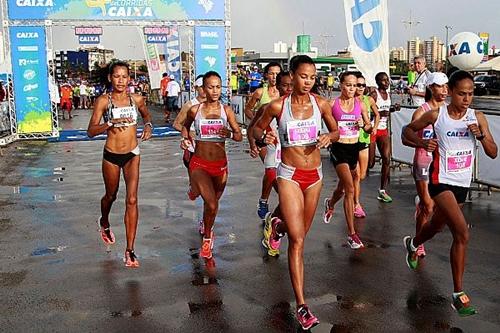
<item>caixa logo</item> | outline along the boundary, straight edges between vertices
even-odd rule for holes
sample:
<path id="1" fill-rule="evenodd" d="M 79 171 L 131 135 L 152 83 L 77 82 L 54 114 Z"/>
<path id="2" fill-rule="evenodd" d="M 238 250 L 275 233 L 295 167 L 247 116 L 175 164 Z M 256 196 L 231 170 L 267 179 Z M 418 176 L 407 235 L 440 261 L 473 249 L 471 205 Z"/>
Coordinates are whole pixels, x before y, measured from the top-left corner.
<path id="1" fill-rule="evenodd" d="M 353 24 L 353 36 L 358 47 L 367 52 L 371 52 L 378 48 L 382 42 L 383 32 L 383 26 L 382 21 L 378 20 L 369 22 L 372 33 L 368 38 L 365 34 L 364 27 L 363 27 L 366 22 L 362 22 L 355 24 L 358 20 L 364 20 L 366 21 L 369 13 L 377 9 L 381 5 L 380 0 L 354 0 L 354 6 L 351 7 L 351 16 Z"/>
<path id="2" fill-rule="evenodd" d="M 469 131 L 461 131 L 457 130 L 455 131 L 449 131 L 445 134 L 449 137 L 462 138 L 468 138 L 470 136 Z"/>
<path id="3" fill-rule="evenodd" d="M 23 75 L 24 79 L 29 80 L 33 80 L 36 76 L 36 72 L 34 70 L 28 69 L 24 71 Z"/>

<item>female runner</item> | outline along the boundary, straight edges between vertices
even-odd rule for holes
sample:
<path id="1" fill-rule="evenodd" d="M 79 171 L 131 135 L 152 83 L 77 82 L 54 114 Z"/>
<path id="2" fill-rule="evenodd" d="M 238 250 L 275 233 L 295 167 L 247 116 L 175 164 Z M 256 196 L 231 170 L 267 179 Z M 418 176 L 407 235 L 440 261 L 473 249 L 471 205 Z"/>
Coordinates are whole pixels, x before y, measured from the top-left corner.
<path id="1" fill-rule="evenodd" d="M 254 138 L 259 142 L 269 144 L 275 142 L 276 136 L 272 131 L 265 132 L 273 119 L 277 119 L 279 140 L 282 146 L 281 161 L 277 171 L 279 194 L 279 203 L 285 222 L 273 224 L 272 236 L 275 240 L 287 232 L 289 239 L 288 255 L 289 263 L 289 270 L 297 304 L 297 317 L 303 329 L 308 329 L 318 324 L 319 320 L 311 312 L 305 302 L 304 293 L 304 271 L 303 254 L 305 238 L 311 226 L 319 198 L 322 185 L 322 176 L 320 148 L 326 147 L 338 140 L 338 131 L 327 100 L 309 93 L 315 82 L 316 70 L 314 63 L 310 57 L 303 55 L 292 57 L 290 67 L 293 83 L 293 92 L 289 95 L 271 102 L 254 128 Z M 326 134 L 320 134 L 322 118 L 330 132 Z M 270 242 L 270 247 L 279 246 L 279 242 Z"/>
<path id="2" fill-rule="evenodd" d="M 137 137 L 137 110 L 141 114 L 144 124 L 144 130 L 141 137 L 144 141 L 149 139 L 152 134 L 152 127 L 151 118 L 142 96 L 128 93 L 127 88 L 130 80 L 128 63 L 119 61 L 111 64 L 108 77 L 112 87 L 112 92 L 98 97 L 94 105 L 93 113 L 87 130 L 88 136 L 92 137 L 107 132 L 107 136 L 103 155 L 102 170 L 105 187 L 105 194 L 101 200 L 101 216 L 98 221 L 100 226 L 101 237 L 105 244 L 111 244 L 115 243 L 115 237 L 110 228 L 109 215 L 112 205 L 116 198 L 118 190 L 121 170 L 123 171 L 126 188 L 126 206 L 124 220 L 126 231 L 127 244 L 124 259 L 126 267 L 139 267 L 139 262 L 134 252 L 134 245 L 138 221 L 138 204 L 137 197 L 139 177 L 140 153 Z M 100 123 L 102 117 L 104 122 Z"/>
<path id="3" fill-rule="evenodd" d="M 226 185 L 228 175 L 227 160 L 225 148 L 226 139 L 231 138 L 236 141 L 242 141 L 242 136 L 233 111 L 231 107 L 221 104 L 220 100 L 222 89 L 221 77 L 217 72 L 209 71 L 203 77 L 203 87 L 206 97 L 206 101 L 190 108 L 182 132 L 181 149 L 188 149 L 191 145 L 190 129 L 193 122 L 195 129 L 195 150 L 189 163 L 190 175 L 190 188 L 189 195 L 191 199 L 201 195 L 204 201 L 203 226 L 200 231 L 203 235 L 200 256 L 207 259 L 212 258 L 212 251 L 214 243 L 213 227 L 218 210 L 218 204 Z"/>

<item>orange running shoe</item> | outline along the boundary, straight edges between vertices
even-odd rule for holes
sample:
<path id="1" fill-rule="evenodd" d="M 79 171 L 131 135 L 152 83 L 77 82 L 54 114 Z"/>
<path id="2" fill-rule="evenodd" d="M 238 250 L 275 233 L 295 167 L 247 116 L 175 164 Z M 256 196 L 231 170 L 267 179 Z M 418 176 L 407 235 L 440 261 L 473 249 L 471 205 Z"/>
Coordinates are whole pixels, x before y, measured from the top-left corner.
<path id="1" fill-rule="evenodd" d="M 201 249 L 200 254 L 201 257 L 207 259 L 211 259 L 212 257 L 213 242 L 212 238 L 205 238 L 204 236 Z"/>
<path id="2" fill-rule="evenodd" d="M 97 223 L 101 238 L 106 245 L 110 245 L 115 243 L 115 236 L 113 232 L 111 230 L 109 226 L 106 228 L 102 227 L 100 223 L 101 217 L 96 221 Z"/>
<path id="3" fill-rule="evenodd" d="M 139 262 L 135 253 L 133 250 L 128 250 L 128 248 L 125 252 L 125 256 L 124 260 L 126 268 L 127 267 L 134 268 L 138 268 L 139 266 Z"/>

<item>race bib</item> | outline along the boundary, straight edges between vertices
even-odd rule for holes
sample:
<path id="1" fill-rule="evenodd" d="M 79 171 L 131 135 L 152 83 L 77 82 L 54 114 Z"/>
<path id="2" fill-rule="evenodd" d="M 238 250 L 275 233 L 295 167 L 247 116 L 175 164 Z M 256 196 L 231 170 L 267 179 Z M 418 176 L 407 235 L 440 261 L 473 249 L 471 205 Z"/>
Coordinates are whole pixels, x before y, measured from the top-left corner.
<path id="1" fill-rule="evenodd" d="M 314 119 L 309 120 L 296 120 L 287 122 L 288 143 L 293 146 L 298 145 L 303 145 L 316 144 L 318 135 L 318 130 L 317 125 Z"/>
<path id="2" fill-rule="evenodd" d="M 130 123 L 122 123 L 114 124 L 114 127 L 123 127 L 132 126 L 137 124 L 137 112 L 136 107 L 132 106 L 129 106 L 125 107 L 120 107 L 111 109 L 111 115 L 112 119 L 128 118 L 132 118 L 134 120 Z"/>
<path id="3" fill-rule="evenodd" d="M 446 152 L 446 172 L 453 173 L 458 173 L 469 172 L 472 168 L 473 150 L 453 150 Z"/>
<path id="4" fill-rule="evenodd" d="M 340 136 L 341 139 L 351 139 L 358 138 L 359 136 L 359 129 L 358 122 L 354 120 L 350 120 L 348 121 L 340 121 L 339 120 L 338 125 Z"/>
<path id="5" fill-rule="evenodd" d="M 378 129 L 379 130 L 383 130 L 387 129 L 387 124 L 388 118 L 386 117 L 381 117 L 379 122 Z"/>
<path id="6" fill-rule="evenodd" d="M 220 139 L 219 131 L 224 127 L 224 124 L 222 119 L 201 119 L 200 122 L 200 138 L 203 139 L 216 139 L 214 138 Z"/>

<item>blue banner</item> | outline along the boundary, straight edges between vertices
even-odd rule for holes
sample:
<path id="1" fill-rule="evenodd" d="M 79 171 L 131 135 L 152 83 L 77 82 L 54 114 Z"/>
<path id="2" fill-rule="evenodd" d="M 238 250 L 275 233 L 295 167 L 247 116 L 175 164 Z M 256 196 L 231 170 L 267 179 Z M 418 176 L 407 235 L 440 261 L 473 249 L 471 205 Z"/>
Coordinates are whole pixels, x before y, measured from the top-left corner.
<path id="1" fill-rule="evenodd" d="M 221 75 L 223 87 L 227 87 L 228 85 L 226 69 L 226 58 L 225 35 L 225 28 L 221 26 L 197 26 L 195 29 L 195 71 L 196 75 L 204 74 L 209 71 L 215 71 Z"/>
<path id="2" fill-rule="evenodd" d="M 8 0 L 8 18 L 12 20 L 43 20 L 47 19 L 56 20 L 168 20 L 225 20 L 225 0 Z"/>
<path id="3" fill-rule="evenodd" d="M 179 31 L 177 27 L 170 27 L 170 32 L 167 36 L 167 41 L 164 45 L 165 57 L 166 68 L 169 75 L 174 75 L 177 82 L 182 86 L 181 73 L 181 63 L 180 44 Z"/>
<path id="4" fill-rule="evenodd" d="M 14 91 L 17 126 L 18 133 L 41 133 L 52 132 L 52 127 L 51 104 L 49 95 L 47 62 L 46 51 L 46 37 L 44 27 L 34 26 L 11 26 L 9 29 L 10 33 Z"/>

